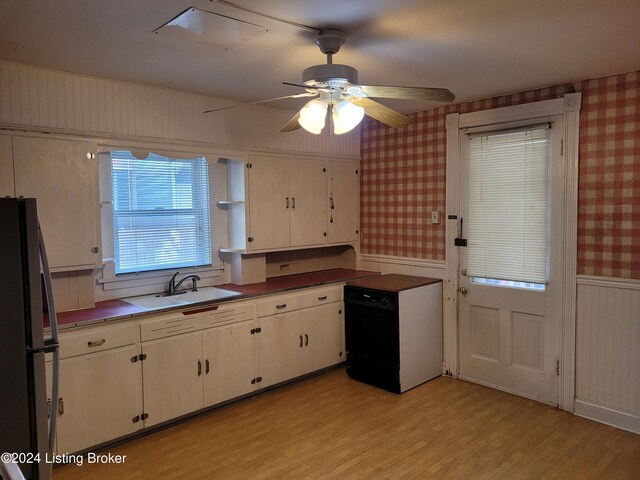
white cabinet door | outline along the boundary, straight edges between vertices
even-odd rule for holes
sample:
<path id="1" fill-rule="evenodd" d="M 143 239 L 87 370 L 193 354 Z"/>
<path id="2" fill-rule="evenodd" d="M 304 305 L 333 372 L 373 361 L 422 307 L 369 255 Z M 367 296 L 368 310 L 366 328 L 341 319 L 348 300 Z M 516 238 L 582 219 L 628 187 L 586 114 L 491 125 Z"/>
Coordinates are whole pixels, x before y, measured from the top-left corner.
<path id="1" fill-rule="evenodd" d="M 89 142 L 14 136 L 12 140 L 15 177 L 16 196 L 37 197 L 37 204 L 48 255 L 50 267 L 55 271 L 93 268 L 100 265 L 100 255 L 95 249 L 99 244 L 97 240 L 97 159 L 87 157 L 87 153 L 93 152 L 93 147 Z"/>
<path id="2" fill-rule="evenodd" d="M 148 416 L 145 422 L 145 427 L 157 424 L 203 408 L 203 378 L 205 365 L 202 360 L 202 331 L 163 339 L 142 344 L 142 353 L 146 355 L 143 365 L 143 373 L 144 411 Z"/>
<path id="3" fill-rule="evenodd" d="M 13 162 L 12 151 L 11 136 L 7 135 L 0 135 L 0 198 L 7 196 L 15 196 Z"/>
<path id="4" fill-rule="evenodd" d="M 346 243 L 358 241 L 359 219 L 359 170 L 357 162 L 330 162 L 329 199 L 328 243 Z"/>
<path id="5" fill-rule="evenodd" d="M 204 406 L 207 407 L 250 392 L 256 388 L 255 348 L 255 322 L 251 320 L 205 331 L 203 339 L 203 353 L 205 365 L 204 380 Z"/>
<path id="6" fill-rule="evenodd" d="M 131 433 L 143 427 L 141 421 L 133 422 L 134 418 L 142 413 L 142 375 L 140 362 L 131 362 L 131 358 L 137 355 L 137 347 L 133 345 L 97 353 L 60 360 L 60 399 L 58 408 L 59 414 L 57 432 L 57 453 L 72 453 Z"/>
<path id="7" fill-rule="evenodd" d="M 302 327 L 302 314 L 298 311 L 291 313 L 260 318 L 258 320 L 258 327 L 260 331 L 258 337 L 259 376 L 261 380 L 258 387 L 266 387 L 303 374 L 302 359 L 303 344 Z"/>
<path id="8" fill-rule="evenodd" d="M 303 361 L 304 373 L 312 372 L 342 362 L 344 358 L 342 345 L 343 331 L 343 305 L 341 301 L 304 310 L 303 331 L 304 340 Z"/>
<path id="9" fill-rule="evenodd" d="M 327 242 L 327 166 L 325 161 L 319 160 L 304 160 L 292 159 L 290 165 L 289 186 L 291 206 L 290 217 L 291 246 L 305 246 L 322 245 Z"/>
<path id="10" fill-rule="evenodd" d="M 289 225 L 289 216 L 291 199 L 289 197 L 289 159 L 282 157 L 272 157 L 252 156 L 249 162 L 251 166 L 249 172 L 249 235 L 253 240 L 247 244 L 248 249 L 252 251 L 277 248 L 290 246 Z"/>

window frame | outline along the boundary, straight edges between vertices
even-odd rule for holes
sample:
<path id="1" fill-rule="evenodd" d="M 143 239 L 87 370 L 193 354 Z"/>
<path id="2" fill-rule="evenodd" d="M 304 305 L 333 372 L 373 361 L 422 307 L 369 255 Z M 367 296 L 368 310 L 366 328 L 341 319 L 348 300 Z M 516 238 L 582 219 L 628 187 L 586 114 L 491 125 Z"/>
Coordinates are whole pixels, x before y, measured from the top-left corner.
<path id="1" fill-rule="evenodd" d="M 178 271 L 181 275 L 198 274 L 205 284 L 221 283 L 218 279 L 224 279 L 226 265 L 220 255 L 220 250 L 226 230 L 220 211 L 216 206 L 226 188 L 226 178 L 224 170 L 218 161 L 220 154 L 212 153 L 209 149 L 182 147 L 176 150 L 170 146 L 149 146 L 132 143 L 104 143 L 98 145 L 98 156 L 100 212 L 99 216 L 103 254 L 102 269 L 96 273 L 96 281 L 105 292 L 121 290 L 121 293 L 105 294 L 109 297 L 131 296 L 163 290 L 170 278 Z M 115 274 L 112 198 L 112 186 L 110 156 L 111 150 L 126 150 L 144 158 L 146 151 L 171 158 L 189 158 L 204 157 L 209 167 L 209 189 L 211 233 L 211 265 L 198 267 L 187 267 L 176 269 L 167 269 L 119 274 Z"/>

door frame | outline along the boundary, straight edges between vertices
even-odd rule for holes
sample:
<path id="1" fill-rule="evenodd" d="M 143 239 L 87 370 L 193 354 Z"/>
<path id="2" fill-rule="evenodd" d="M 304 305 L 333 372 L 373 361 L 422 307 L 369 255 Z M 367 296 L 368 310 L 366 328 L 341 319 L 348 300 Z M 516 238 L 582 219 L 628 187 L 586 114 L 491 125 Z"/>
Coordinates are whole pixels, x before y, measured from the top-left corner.
<path id="1" fill-rule="evenodd" d="M 458 377 L 460 348 L 458 319 L 459 247 L 454 246 L 454 240 L 457 236 L 461 166 L 460 151 L 461 129 L 466 128 L 520 121 L 554 115 L 563 115 L 563 127 L 564 137 L 561 154 L 564 162 L 563 237 L 562 251 L 563 255 L 562 315 L 560 319 L 560 358 L 559 409 L 573 412 L 575 395 L 575 355 L 577 243 L 578 176 L 579 115 L 582 94 L 578 92 L 566 94 L 561 98 L 542 101 L 463 114 L 455 113 L 447 115 L 446 122 L 447 137 L 446 156 L 446 268 L 443 293 L 444 301 L 444 369 L 446 374 Z"/>

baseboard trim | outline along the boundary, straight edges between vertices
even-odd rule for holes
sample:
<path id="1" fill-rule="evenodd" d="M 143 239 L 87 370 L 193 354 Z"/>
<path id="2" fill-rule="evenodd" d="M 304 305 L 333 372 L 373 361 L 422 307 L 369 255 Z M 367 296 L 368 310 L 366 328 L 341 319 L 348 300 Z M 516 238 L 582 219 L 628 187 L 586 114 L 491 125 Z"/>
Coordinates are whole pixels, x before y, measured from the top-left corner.
<path id="1" fill-rule="evenodd" d="M 628 431 L 633 433 L 640 434 L 640 416 L 612 408 L 590 402 L 576 398 L 575 401 L 574 411 L 575 415 L 592 420 L 617 428 Z"/>

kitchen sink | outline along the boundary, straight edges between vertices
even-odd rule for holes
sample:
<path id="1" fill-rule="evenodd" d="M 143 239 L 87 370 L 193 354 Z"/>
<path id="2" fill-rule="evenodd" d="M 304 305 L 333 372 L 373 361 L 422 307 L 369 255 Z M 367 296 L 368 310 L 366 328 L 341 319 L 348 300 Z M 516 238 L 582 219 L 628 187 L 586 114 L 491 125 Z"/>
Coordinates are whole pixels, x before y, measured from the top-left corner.
<path id="1" fill-rule="evenodd" d="M 155 295 L 148 295 L 121 299 L 125 302 L 143 309 L 158 309 L 179 306 L 184 306 L 192 304 L 212 301 L 241 295 L 241 293 L 212 287 L 207 287 L 194 292 L 189 291 L 185 293 L 180 293 L 171 296 Z"/>

